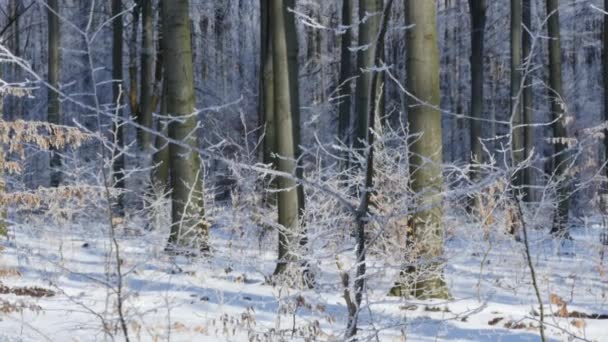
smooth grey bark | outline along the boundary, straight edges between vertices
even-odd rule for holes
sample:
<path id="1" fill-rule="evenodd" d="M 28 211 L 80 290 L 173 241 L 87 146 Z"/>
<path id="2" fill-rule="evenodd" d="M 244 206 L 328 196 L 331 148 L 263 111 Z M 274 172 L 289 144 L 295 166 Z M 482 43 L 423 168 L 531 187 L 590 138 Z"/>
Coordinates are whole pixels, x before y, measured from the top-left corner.
<path id="1" fill-rule="evenodd" d="M 263 162 L 266 164 L 274 164 L 275 161 L 271 154 L 276 150 L 275 145 L 276 144 L 274 113 L 274 93 L 273 70 L 272 45 L 272 39 L 269 13 L 270 9 L 268 0 L 260 0 L 261 18 L 261 55 L 260 68 L 261 72 L 260 85 L 260 93 L 259 102 L 260 100 L 259 113 L 261 126 L 264 130 L 263 151 Z"/>
<path id="2" fill-rule="evenodd" d="M 341 24 L 345 30 L 341 37 L 340 68 L 338 96 L 340 100 L 338 111 L 338 139 L 348 147 L 352 141 L 351 124 L 351 100 L 352 94 L 350 78 L 353 76 L 351 52 L 350 48 L 352 44 L 352 17 L 354 4 L 352 0 L 342 0 L 342 20 Z M 343 171 L 349 168 L 349 153 L 343 155 L 344 160 L 341 163 L 341 170 Z"/>
<path id="3" fill-rule="evenodd" d="M 551 232 L 555 234 L 565 234 L 567 231 L 568 215 L 569 215 L 570 189 L 568 177 L 566 173 L 568 168 L 569 156 L 567 149 L 567 132 L 564 106 L 562 100 L 563 93 L 562 74 L 560 25 L 559 12 L 558 8 L 559 4 L 559 0 L 546 0 L 546 6 L 547 14 L 549 18 L 547 23 L 549 40 L 549 97 L 551 100 L 551 110 L 554 123 L 552 125 L 554 141 L 553 171 L 560 179 L 556 189 L 557 201 L 557 209 L 554 215 L 553 224 Z"/>
<path id="4" fill-rule="evenodd" d="M 59 11 L 59 7 L 58 0 L 47 0 L 48 48 L 48 82 L 51 87 L 59 90 L 60 68 L 60 23 L 58 15 Z M 49 123 L 56 124 L 61 124 L 61 106 L 58 92 L 52 89 L 48 89 L 47 119 Z M 62 162 L 59 152 L 55 147 L 51 147 L 50 170 L 50 186 L 55 187 L 59 186 L 61 179 L 61 169 Z"/>
<path id="5" fill-rule="evenodd" d="M 163 48 L 166 109 L 170 117 L 177 119 L 169 123 L 169 138 L 189 144 L 192 148 L 174 144 L 169 144 L 169 159 L 172 194 L 172 223 L 169 241 L 168 250 L 173 251 L 183 247 L 204 250 L 208 249 L 207 243 L 208 227 L 205 221 L 204 204 L 200 156 L 193 150 L 197 145 L 197 119 L 195 107 L 194 79 L 190 31 L 189 0 L 162 0 Z"/>
<path id="6" fill-rule="evenodd" d="M 290 174 L 296 177 L 301 176 L 298 165 L 299 151 L 299 97 L 297 55 L 297 39 L 294 14 L 287 9 L 294 8 L 294 0 L 271 0 L 270 5 L 273 71 L 274 77 L 274 116 L 276 128 L 276 152 L 279 157 L 276 162 L 277 170 Z M 304 205 L 304 200 L 302 188 L 292 177 L 281 177 L 277 179 L 278 194 L 277 198 L 278 212 L 278 222 L 281 227 L 279 234 L 278 259 L 275 274 L 283 273 L 287 267 L 288 263 L 295 261 L 295 256 L 292 252 L 295 247 L 304 241 L 300 227 L 300 220 Z"/>
<path id="7" fill-rule="evenodd" d="M 141 83 L 140 88 L 140 124 L 147 128 L 151 129 L 153 125 L 153 119 L 152 115 L 155 109 L 155 102 L 153 98 L 155 64 L 154 57 L 155 53 L 154 38 L 154 21 L 153 0 L 141 0 L 142 32 L 141 70 L 140 81 Z M 138 139 L 140 148 L 146 151 L 150 149 L 152 142 L 150 134 L 144 130 L 138 128 Z"/>
<path id="8" fill-rule="evenodd" d="M 605 14 L 603 18 L 603 26 L 602 49 L 603 47 L 602 62 L 603 71 L 604 101 L 603 116 L 604 122 L 608 122 L 608 15 Z M 608 127 L 604 132 L 604 142 L 605 162 L 608 161 Z M 608 0 L 604 0 L 604 11 L 608 11 Z M 608 167 L 606 167 L 605 172 L 608 178 Z"/>
<path id="9" fill-rule="evenodd" d="M 112 51 L 112 77 L 114 81 L 112 85 L 113 93 L 113 102 L 117 107 L 116 114 L 121 119 L 123 114 L 122 107 L 123 96 L 122 96 L 123 64 L 123 17 L 121 16 L 114 19 L 112 23 L 113 30 Z M 116 141 L 114 141 L 113 162 L 113 174 L 114 186 L 119 189 L 125 189 L 124 169 L 125 165 L 124 156 L 121 151 L 124 146 L 124 141 L 122 125 L 114 125 L 113 129 L 116 135 Z M 112 17 L 117 16 L 123 11 L 121 0 L 112 0 Z M 117 200 L 117 210 L 122 213 L 124 209 L 124 199 L 121 193 Z"/>
<path id="10" fill-rule="evenodd" d="M 412 97 L 408 115 L 408 121 L 411 134 L 420 134 L 419 138 L 411 145 L 409 159 L 412 192 L 421 195 L 416 204 L 419 209 L 413 213 L 409 224 L 408 239 L 413 246 L 414 255 L 406 256 L 415 264 L 407 267 L 402 274 L 405 279 L 400 280 L 390 291 L 390 295 L 406 296 L 411 295 L 418 298 L 446 298 L 450 296 L 443 278 L 442 263 L 435 261 L 443 255 L 443 200 L 441 194 L 443 190 L 442 161 L 442 134 L 440 104 L 440 90 L 439 57 L 436 22 L 437 10 L 434 1 L 408 0 L 407 5 L 408 25 L 414 25 L 407 31 L 407 65 L 408 75 L 407 88 Z"/>
<path id="11" fill-rule="evenodd" d="M 484 138 L 482 127 L 483 108 L 484 96 L 483 88 L 484 80 L 484 38 L 486 19 L 486 14 L 487 4 L 485 0 L 469 0 L 469 4 L 471 20 L 471 55 L 470 59 L 471 69 L 471 130 L 471 154 L 472 162 L 483 163 L 483 148 L 481 139 Z"/>

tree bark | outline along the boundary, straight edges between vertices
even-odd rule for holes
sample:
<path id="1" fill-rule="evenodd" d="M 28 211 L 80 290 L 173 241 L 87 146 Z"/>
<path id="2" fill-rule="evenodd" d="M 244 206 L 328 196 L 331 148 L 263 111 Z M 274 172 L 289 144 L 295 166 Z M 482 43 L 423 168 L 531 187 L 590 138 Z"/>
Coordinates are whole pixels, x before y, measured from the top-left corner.
<path id="1" fill-rule="evenodd" d="M 162 14 L 164 47 L 163 52 L 165 65 L 164 72 L 166 104 L 168 115 L 176 119 L 169 124 L 169 138 L 188 144 L 191 148 L 175 144 L 170 144 L 169 149 L 170 173 L 172 192 L 172 223 L 169 241 L 168 250 L 175 251 L 179 247 L 207 249 L 208 228 L 204 218 L 204 208 L 202 178 L 199 155 L 193 150 L 197 145 L 197 116 L 194 108 L 195 104 L 192 52 L 190 33 L 189 0 L 162 0 Z"/>
<path id="2" fill-rule="evenodd" d="M 153 119 L 152 115 L 155 109 L 153 99 L 154 77 L 155 68 L 154 59 L 154 23 L 153 0 L 141 0 L 142 30 L 141 74 L 140 79 L 141 83 L 140 104 L 141 108 L 140 113 L 141 118 L 140 122 L 145 128 L 151 129 L 153 125 Z M 139 128 L 138 133 L 138 139 L 140 148 L 145 151 L 149 150 L 152 144 L 150 134 Z"/>
<path id="3" fill-rule="evenodd" d="M 56 124 L 61 124 L 61 106 L 58 92 L 54 90 L 59 88 L 60 66 L 60 24 L 58 15 L 59 11 L 59 7 L 58 0 L 47 0 L 48 7 L 47 11 L 48 31 L 48 84 L 55 89 L 48 89 L 48 98 L 47 119 L 49 123 Z M 62 164 L 59 152 L 56 148 L 51 147 L 50 172 L 50 187 L 57 187 L 61 181 L 61 171 L 60 169 Z"/>
<path id="4" fill-rule="evenodd" d="M 358 76 L 356 84 L 355 97 L 355 135 L 353 139 L 353 147 L 361 152 L 361 149 L 365 147 L 368 127 L 367 128 L 369 110 L 372 100 L 373 92 L 371 91 L 373 72 L 368 69 L 373 67 L 378 35 L 380 28 L 381 15 L 383 8 L 383 0 L 359 0 L 359 21 L 370 15 L 365 21 L 360 24 L 359 31 L 358 45 L 360 48 L 357 54 L 357 68 Z M 361 47 L 367 46 L 365 49 Z"/>
<path id="5" fill-rule="evenodd" d="M 547 15 L 549 16 L 548 23 L 549 47 L 549 97 L 551 100 L 551 110 L 554 122 L 552 126 L 554 139 L 554 147 L 553 170 L 560 180 L 558 183 L 556 191 L 557 201 L 557 209 L 554 215 L 553 226 L 551 232 L 555 234 L 562 234 L 567 232 L 567 225 L 568 221 L 570 188 L 566 173 L 568 166 L 569 157 L 567 149 L 567 132 L 564 106 L 562 100 L 563 90 L 561 64 L 560 23 L 558 7 L 559 0 L 547 0 L 546 5 Z"/>
<path id="6" fill-rule="evenodd" d="M 512 142 L 512 166 L 516 167 L 523 161 L 524 149 L 524 132 L 521 126 L 523 122 L 522 113 L 521 83 L 522 79 L 522 0 L 511 0 L 511 16 L 510 39 L 511 68 L 510 73 L 510 111 L 512 127 L 511 126 Z M 520 191 L 523 184 L 523 176 L 520 171 L 514 176 L 513 183 Z"/>
<path id="7" fill-rule="evenodd" d="M 342 25 L 346 31 L 341 36 L 340 74 L 339 79 L 339 83 L 338 96 L 340 100 L 339 104 L 338 131 L 338 139 L 348 147 L 352 141 L 351 124 L 351 81 L 346 81 L 351 78 L 353 73 L 352 66 L 351 52 L 349 49 L 352 43 L 352 28 L 351 30 L 353 9 L 354 5 L 353 0 L 343 0 L 342 5 Z M 344 159 L 341 163 L 341 170 L 343 171 L 349 168 L 349 154 L 346 153 L 342 155 Z"/>
<path id="8" fill-rule="evenodd" d="M 409 93 L 414 96 L 408 114 L 409 129 L 412 134 L 420 134 L 419 138 L 411 145 L 409 158 L 410 166 L 411 190 L 420 197 L 416 204 L 420 208 L 413 213 L 409 225 L 408 240 L 412 247 L 408 258 L 415 266 L 407 267 L 402 274 L 404 278 L 391 289 L 391 295 L 405 296 L 410 295 L 419 298 L 447 298 L 449 294 L 443 278 L 443 268 L 438 260 L 443 254 L 443 213 L 441 193 L 443 189 L 442 166 L 442 141 L 441 114 L 439 110 L 440 99 L 439 57 L 436 24 L 436 7 L 434 1 L 409 0 L 407 4 L 408 25 L 414 25 L 407 33 L 408 56 L 407 61 L 408 79 L 407 86 Z"/>
<path id="9" fill-rule="evenodd" d="M 270 21 L 270 15 L 269 0 L 260 0 L 261 16 L 261 84 L 259 102 L 260 100 L 259 114 L 261 123 L 264 130 L 263 151 L 263 162 L 266 164 L 274 164 L 275 161 L 271 154 L 276 150 L 275 146 L 276 138 L 275 134 L 274 109 L 274 93 L 273 70 L 272 45 L 272 39 Z"/>
<path id="10" fill-rule="evenodd" d="M 287 9 L 294 8 L 294 0 L 271 0 L 270 5 L 272 46 L 272 54 L 274 81 L 274 116 L 276 127 L 276 152 L 280 157 L 276 162 L 277 170 L 291 174 L 295 177 L 300 176 L 297 163 L 299 155 L 299 99 L 297 55 L 297 40 L 294 14 Z M 279 234 L 278 261 L 274 274 L 284 273 L 288 263 L 296 261 L 293 250 L 302 241 L 300 227 L 300 218 L 304 205 L 304 201 L 302 189 L 293 178 L 280 176 L 277 181 L 278 191 L 278 222 L 281 227 Z"/>

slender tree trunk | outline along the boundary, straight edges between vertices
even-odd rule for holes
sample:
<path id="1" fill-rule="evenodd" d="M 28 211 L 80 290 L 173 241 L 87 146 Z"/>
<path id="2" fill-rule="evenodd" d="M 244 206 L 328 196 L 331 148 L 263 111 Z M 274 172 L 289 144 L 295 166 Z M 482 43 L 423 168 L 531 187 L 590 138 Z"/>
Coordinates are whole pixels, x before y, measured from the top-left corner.
<path id="1" fill-rule="evenodd" d="M 608 16 L 606 13 L 603 18 L 603 33 L 602 42 L 603 52 L 602 56 L 603 62 L 603 70 L 604 100 L 604 110 L 603 115 L 604 123 L 608 122 Z M 608 161 L 608 127 L 604 132 L 604 142 L 605 162 Z M 608 11 L 608 0 L 604 0 L 604 11 Z M 605 173 L 608 178 L 608 167 L 605 167 Z"/>
<path id="2" fill-rule="evenodd" d="M 274 109 L 274 93 L 273 70 L 272 45 L 272 39 L 270 21 L 270 15 L 269 0 L 260 0 L 261 16 L 261 72 L 260 103 L 259 114 L 261 123 L 264 129 L 263 152 L 263 162 L 266 164 L 274 164 L 274 159 L 271 154 L 276 150 L 275 146 L 276 138 L 275 134 Z"/>
<path id="3" fill-rule="evenodd" d="M 169 126 L 169 137 L 173 139 L 189 145 L 194 149 L 197 145 L 197 116 L 194 108 L 195 104 L 192 53 L 190 34 L 189 0 L 162 0 L 162 13 L 164 48 L 164 79 L 166 83 L 166 107 L 168 114 L 178 120 L 171 122 Z M 170 174 L 172 191 L 172 223 L 168 249 L 174 251 L 176 247 L 189 247 L 204 250 L 208 248 L 207 243 L 208 227 L 204 217 L 204 205 L 200 156 L 193 149 L 174 144 L 169 145 Z"/>
<path id="4" fill-rule="evenodd" d="M 524 88 L 522 92 L 522 100 L 523 120 L 525 125 L 524 130 L 524 158 L 528 159 L 532 152 L 534 145 L 534 128 L 530 125 L 534 122 L 533 113 L 533 96 L 532 79 L 531 75 L 525 74 L 524 76 Z M 532 0 L 523 0 L 522 7 L 522 19 L 524 27 L 528 30 L 523 32 L 522 43 L 522 54 L 525 62 L 530 63 L 532 58 L 531 53 L 532 38 L 530 33 L 527 32 L 532 30 L 531 26 Z M 528 167 L 523 170 L 523 185 L 526 187 L 524 195 L 524 200 L 530 202 L 534 200 L 534 192 L 531 186 L 534 184 L 533 175 L 533 168 Z M 530 68 L 525 68 L 529 70 Z"/>
<path id="5" fill-rule="evenodd" d="M 60 65 L 60 24 L 58 15 L 59 11 L 58 0 L 48 0 L 47 18 L 48 22 L 48 83 L 55 89 L 59 89 Z M 61 124 L 61 105 L 59 99 L 59 95 L 54 89 L 48 89 L 48 122 L 54 124 Z M 61 160 L 59 152 L 56 148 L 51 148 L 50 171 L 50 186 L 57 187 L 61 181 Z"/>
<path id="6" fill-rule="evenodd" d="M 360 24 L 359 31 L 358 46 L 369 46 L 364 49 L 359 49 L 357 55 L 357 72 L 360 73 L 356 83 L 355 98 L 355 135 L 353 139 L 353 144 L 354 148 L 360 151 L 365 146 L 368 128 L 367 125 L 370 105 L 372 101 L 373 93 L 371 89 L 374 72 L 366 70 L 374 66 L 374 60 L 377 43 L 378 34 L 380 27 L 381 14 L 383 9 L 383 0 L 359 0 L 359 18 L 360 20 L 371 14 L 365 21 Z"/>
<path id="7" fill-rule="evenodd" d="M 276 162 L 276 166 L 279 171 L 298 176 L 299 172 L 297 162 L 299 155 L 299 98 L 297 63 L 297 40 L 294 14 L 287 9 L 294 8 L 294 0 L 270 0 L 271 27 L 274 83 L 274 103 L 276 134 L 276 152 L 280 157 Z M 274 274 L 279 274 L 284 272 L 289 262 L 295 261 L 293 250 L 302 240 L 300 236 L 300 218 L 304 205 L 304 201 L 302 189 L 292 177 L 279 177 L 277 182 L 278 190 L 278 223 L 282 227 L 279 236 L 278 262 Z"/>
<path id="8" fill-rule="evenodd" d="M 113 28 L 112 61 L 113 93 L 113 103 L 117 108 L 116 113 L 120 120 L 122 117 L 122 98 L 123 62 L 123 17 L 121 16 L 114 19 L 112 24 Z M 119 189 L 125 189 L 124 170 L 125 163 L 124 156 L 121 152 L 124 146 L 122 123 L 118 122 L 119 125 L 114 125 L 113 132 L 116 132 L 116 141 L 114 141 L 114 150 L 113 154 L 114 158 L 113 168 L 114 186 Z M 112 15 L 117 16 L 123 11 L 122 7 L 121 0 L 112 0 Z M 122 194 L 120 194 L 117 203 L 118 209 L 121 213 L 124 209 L 124 199 Z"/>
<path id="9" fill-rule="evenodd" d="M 342 25 L 346 31 L 341 36 L 340 74 L 339 81 L 338 97 L 340 98 L 339 106 L 338 131 L 338 139 L 348 147 L 352 141 L 351 124 L 351 81 L 347 81 L 353 74 L 351 54 L 350 48 L 352 44 L 352 28 L 351 30 L 353 9 L 354 5 L 353 0 L 343 0 L 342 5 Z M 349 165 L 349 153 L 343 155 L 344 160 L 340 163 L 342 171 L 348 169 Z"/>
<path id="10" fill-rule="evenodd" d="M 355 300 L 355 310 L 354 314 L 350 314 L 346 334 L 348 338 L 356 335 L 357 329 L 358 314 L 360 313 L 362 300 L 366 284 L 366 236 L 365 238 L 366 227 L 369 217 L 369 207 L 371 198 L 371 194 L 374 184 L 373 178 L 374 174 L 374 134 L 368 129 L 366 137 L 366 145 L 369 147 L 365 156 L 366 160 L 364 169 L 365 175 L 365 181 L 364 188 L 361 195 L 361 200 L 357 209 L 356 236 L 357 245 L 356 249 L 357 265 L 357 270 L 354 284 Z M 377 116 L 382 110 L 384 73 L 375 73 L 372 78 L 372 84 L 370 88 L 371 94 L 369 95 L 371 99 L 370 107 L 367 109 L 368 113 L 368 120 L 367 124 L 368 128 L 373 127 L 378 120 Z M 379 64 L 383 60 L 384 40 L 388 27 L 389 18 L 393 0 L 388 0 L 383 12 L 381 19 L 381 25 L 377 39 L 377 48 L 375 52 L 374 59 L 375 64 Z"/>
<path id="11" fill-rule="evenodd" d="M 140 78 L 141 84 L 140 104 L 141 108 L 141 124 L 145 127 L 151 129 L 153 125 L 153 119 L 152 115 L 155 109 L 153 100 L 154 76 L 155 69 L 154 60 L 154 23 L 153 0 L 141 0 L 142 16 L 142 42 L 141 65 L 141 74 Z M 139 128 L 138 135 L 139 146 L 144 150 L 149 150 L 151 146 L 152 142 L 150 134 Z"/>
<path id="12" fill-rule="evenodd" d="M 484 80 L 484 41 L 487 4 L 485 0 L 469 0 L 469 5 L 471 20 L 471 56 L 470 60 L 471 70 L 471 124 L 471 129 L 470 133 L 471 141 L 471 164 L 484 162 L 482 139 L 486 137 L 483 133 L 483 104 L 485 99 L 483 90 Z M 471 181 L 477 181 L 481 177 L 474 168 L 470 175 Z M 470 210 L 477 206 L 476 195 L 470 203 Z"/>
<path id="13" fill-rule="evenodd" d="M 419 138 L 411 145 L 409 158 L 410 162 L 411 186 L 413 192 L 421 196 L 416 204 L 420 208 L 412 215 L 409 226 L 411 230 L 408 234 L 408 240 L 413 247 L 407 249 L 414 255 L 408 255 L 408 262 L 413 262 L 415 266 L 410 266 L 401 274 L 404 278 L 391 289 L 391 294 L 403 296 L 412 295 L 418 298 L 447 298 L 449 294 L 443 278 L 442 264 L 436 260 L 443 255 L 443 211 L 441 194 L 443 190 L 442 164 L 442 141 L 441 114 L 439 110 L 440 100 L 439 57 L 436 24 L 436 7 L 434 1 L 408 0 L 407 5 L 408 24 L 413 26 L 407 33 L 408 54 L 407 61 L 408 78 L 407 87 L 409 92 L 423 103 L 415 102 L 414 98 L 407 116 L 411 134 L 420 134 Z"/>
<path id="14" fill-rule="evenodd" d="M 513 160 L 511 161 L 513 166 L 517 166 L 523 161 L 524 143 L 524 132 L 520 125 L 523 123 L 522 112 L 521 84 L 522 78 L 522 0 L 511 0 L 511 7 L 510 48 L 511 54 L 510 87 L 510 107 L 511 121 L 513 125 L 511 129 L 512 139 Z M 521 187 L 523 183 L 523 174 L 520 172 L 515 175 L 513 181 L 516 186 Z"/>
<path id="15" fill-rule="evenodd" d="M 142 125 L 141 104 L 139 103 L 138 92 L 137 63 L 137 40 L 140 17 L 141 9 L 141 1 L 135 1 L 135 5 L 132 10 L 132 14 L 133 20 L 131 24 L 131 40 L 128 46 L 128 53 L 129 63 L 128 67 L 129 81 L 128 97 L 131 114 L 135 119 L 138 124 Z M 141 132 L 136 134 L 140 136 Z M 140 132 L 140 129 L 136 130 Z"/>
<path id="16" fill-rule="evenodd" d="M 566 140 L 568 136 L 567 135 L 565 112 L 562 100 L 563 91 L 562 84 L 560 30 L 560 23 L 558 7 L 560 1 L 556 0 L 547 0 L 546 5 L 547 15 L 549 16 L 548 23 L 549 47 L 549 97 L 551 100 L 551 108 L 554 124 L 552 125 L 555 149 L 554 153 L 553 164 L 555 174 L 561 179 L 556 189 L 557 201 L 557 210 L 554 216 L 553 226 L 551 232 L 555 234 L 566 233 L 568 220 L 570 188 L 566 173 L 569 159 Z"/>

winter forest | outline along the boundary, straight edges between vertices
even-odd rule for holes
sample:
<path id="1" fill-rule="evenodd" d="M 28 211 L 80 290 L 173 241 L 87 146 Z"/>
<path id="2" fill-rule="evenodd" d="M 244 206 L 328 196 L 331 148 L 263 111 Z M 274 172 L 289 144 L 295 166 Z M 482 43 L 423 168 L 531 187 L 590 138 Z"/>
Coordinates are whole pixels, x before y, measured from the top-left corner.
<path id="1" fill-rule="evenodd" d="M 0 341 L 608 341 L 608 213 L 608 0 L 0 0 Z"/>

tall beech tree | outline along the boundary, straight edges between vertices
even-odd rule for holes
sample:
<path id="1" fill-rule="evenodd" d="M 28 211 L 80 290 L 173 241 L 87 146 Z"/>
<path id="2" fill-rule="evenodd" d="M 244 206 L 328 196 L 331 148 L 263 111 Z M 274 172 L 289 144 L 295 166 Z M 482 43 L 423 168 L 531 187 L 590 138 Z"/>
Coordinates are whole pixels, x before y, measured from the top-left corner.
<path id="1" fill-rule="evenodd" d="M 442 140 L 441 113 L 439 109 L 440 93 L 439 54 L 436 23 L 437 11 L 435 1 L 426 1 L 408 0 L 406 9 L 408 25 L 412 25 L 406 36 L 408 49 L 407 60 L 408 79 L 407 84 L 408 92 L 414 97 L 409 100 L 408 122 L 411 134 L 421 134 L 410 148 L 410 174 L 412 191 L 419 196 L 416 204 L 419 209 L 412 214 L 409 224 L 408 239 L 413 247 L 407 259 L 413 262 L 402 274 L 405 279 L 396 284 L 391 290 L 392 295 L 406 296 L 411 295 L 418 298 L 445 298 L 449 296 L 443 277 L 441 262 L 437 260 L 443 255 L 443 233 L 444 229 L 442 199 L 443 184 L 442 169 Z"/>
<path id="2" fill-rule="evenodd" d="M 295 261 L 295 254 L 291 252 L 299 244 L 305 242 L 300 227 L 300 219 L 304 206 L 303 188 L 293 178 L 301 176 L 298 164 L 300 136 L 300 118 L 297 56 L 298 58 L 297 38 L 294 13 L 289 10 L 295 8 L 294 0 L 270 0 L 270 9 L 272 45 L 272 53 L 274 92 L 274 113 L 276 141 L 275 149 L 278 156 L 276 163 L 277 170 L 293 175 L 292 177 L 280 176 L 277 181 L 278 193 L 277 203 L 278 207 L 278 222 L 281 228 L 279 232 L 278 261 L 274 274 L 284 273 L 289 262 Z"/>
<path id="3" fill-rule="evenodd" d="M 199 155 L 193 150 L 197 145 L 197 118 L 195 110 L 194 76 L 192 59 L 191 28 L 189 14 L 189 0 L 162 0 L 162 6 L 163 50 L 165 91 L 166 109 L 169 116 L 176 119 L 170 122 L 168 132 L 171 139 L 190 145 L 192 148 L 170 143 L 169 148 L 170 182 L 172 190 L 172 222 L 168 248 L 170 251 L 182 247 L 198 248 L 202 250 L 208 248 L 207 243 L 208 227 L 204 219 L 204 210 L 202 178 Z"/>
<path id="4" fill-rule="evenodd" d="M 561 234 L 566 232 L 568 222 L 570 189 L 567 172 L 569 160 L 569 154 L 567 150 L 568 137 L 567 133 L 565 111 L 565 107 L 562 101 L 563 97 L 561 47 L 559 7 L 559 0 L 546 0 L 546 9 L 548 18 L 549 70 L 549 97 L 551 100 L 551 110 L 553 122 L 552 126 L 553 132 L 554 151 L 553 164 L 553 171 L 557 176 L 559 180 L 558 186 L 556 190 L 557 202 L 557 209 L 554 215 L 553 226 L 551 230 L 552 234 Z"/>
<path id="5" fill-rule="evenodd" d="M 49 123 L 56 124 L 61 124 L 61 106 L 58 92 L 54 90 L 59 89 L 60 67 L 60 31 L 59 8 L 58 0 L 47 0 L 48 48 L 48 82 L 52 89 L 48 89 L 47 104 L 47 119 Z M 61 175 L 60 168 L 62 164 L 60 154 L 55 148 L 51 148 L 50 171 L 50 186 L 57 187 L 61 181 Z"/>
<path id="6" fill-rule="evenodd" d="M 261 74 L 260 81 L 259 112 L 259 118 L 261 125 L 264 129 L 263 152 L 263 162 L 266 164 L 274 164 L 272 154 L 275 149 L 276 138 L 275 134 L 274 109 L 274 97 L 272 45 L 272 40 L 270 20 L 270 13 L 269 0 L 260 0 L 260 9 L 261 13 L 260 32 L 261 54 L 260 67 Z"/>

